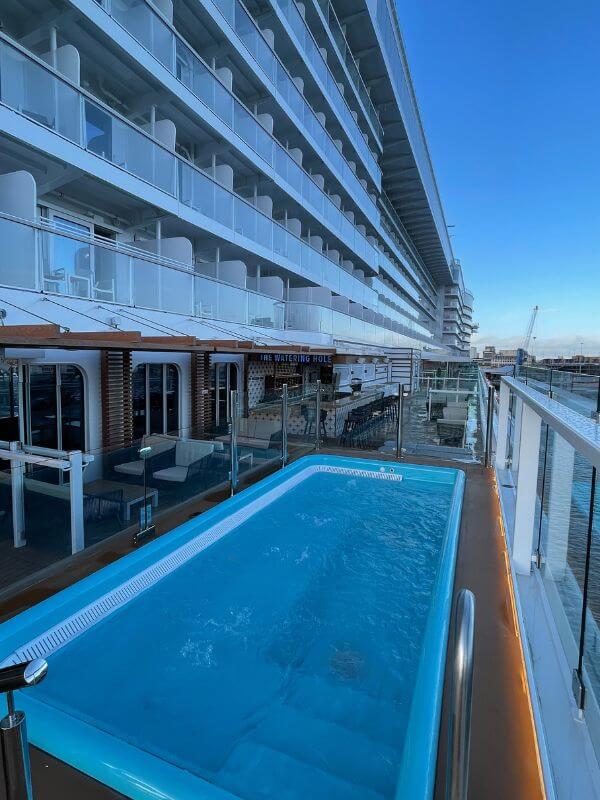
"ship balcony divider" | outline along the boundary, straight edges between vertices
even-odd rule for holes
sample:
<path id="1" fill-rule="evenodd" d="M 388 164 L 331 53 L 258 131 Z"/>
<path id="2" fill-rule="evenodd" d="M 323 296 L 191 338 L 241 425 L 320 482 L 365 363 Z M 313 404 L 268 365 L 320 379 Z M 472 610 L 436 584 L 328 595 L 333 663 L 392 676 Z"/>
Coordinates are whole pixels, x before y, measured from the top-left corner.
<path id="1" fill-rule="evenodd" d="M 205 0 L 218 11 L 256 62 L 272 88 L 274 96 L 277 100 L 282 101 L 291 109 L 296 120 L 300 122 L 299 128 L 308 131 L 320 152 L 330 161 L 339 165 L 338 171 L 343 177 L 349 172 L 353 174 L 362 190 L 366 191 L 317 114 L 294 82 L 290 74 L 268 43 L 263 33 L 239 0 L 224 0 L 224 7 L 216 4 L 211 0 Z M 350 113 L 351 127 L 345 129 L 354 147 L 377 188 L 381 188 L 381 170 L 354 119 Z"/>
<path id="2" fill-rule="evenodd" d="M 274 168 L 274 150 L 280 150 L 291 160 L 291 156 L 242 103 L 164 17 L 144 0 L 120 0 L 118 5 L 110 0 L 103 0 L 99 4 L 115 21 L 137 41 L 226 125 L 232 130 L 262 159 Z M 260 36 L 262 58 L 250 49 L 252 55 L 270 81 L 275 95 L 288 103 L 300 130 L 307 130 L 318 145 L 329 168 L 369 220 L 375 225 L 379 222 L 379 214 L 375 202 L 340 152 L 314 112 L 262 36 Z M 248 48 L 248 36 L 240 40 Z M 218 12 L 223 13 L 219 7 L 213 6 Z M 266 72 L 267 62 L 272 66 Z"/>
<path id="3" fill-rule="evenodd" d="M 329 99 L 330 105 L 335 111 L 342 126 L 348 131 L 352 130 L 353 139 L 358 136 L 365 140 L 365 136 L 361 130 L 357 120 L 358 114 L 352 111 L 339 87 L 338 82 L 323 55 L 295 1 L 296 0 L 273 0 L 280 8 L 299 44 L 299 51 L 316 74 L 319 84 Z M 373 107 L 370 98 L 367 93 L 368 104 L 373 112 L 374 121 L 366 114 L 378 146 L 381 148 L 383 133 L 382 127 Z"/>
<path id="4" fill-rule="evenodd" d="M 537 642 L 545 624 L 552 632 L 552 644 L 544 653 L 544 658 L 535 659 L 531 668 L 535 676 L 548 681 L 548 654 L 552 651 L 557 657 L 556 672 L 573 693 L 568 706 L 569 725 L 578 716 L 585 723 L 598 760 L 600 756 L 600 521 L 600 495 L 596 477 L 600 464 L 600 395 L 579 398 L 580 403 L 587 402 L 587 411 L 577 411 L 564 404 L 565 395 L 557 389 L 544 391 L 538 380 L 528 386 L 528 375 L 519 371 L 519 380 L 504 376 L 501 381 L 498 407 L 495 411 L 497 437 L 495 463 L 507 530 L 507 542 L 517 585 L 521 592 L 525 631 Z M 539 697 L 542 721 L 546 715 L 545 704 L 549 702 L 550 723 L 546 728 L 546 738 L 553 737 L 560 729 L 560 748 L 571 736 L 561 725 L 556 698 L 545 698 L 543 691 Z M 575 748 L 582 748 L 584 740 L 579 733 L 572 740 Z"/>
<path id="5" fill-rule="evenodd" d="M 357 96 L 362 104 L 365 113 L 380 144 L 383 140 L 383 128 L 369 92 L 365 84 L 351 49 L 347 41 L 341 25 L 334 9 L 329 0 L 315 0 L 315 7 L 320 10 L 323 17 L 323 24 L 339 54 L 342 63 L 353 86 Z"/>
<path id="6" fill-rule="evenodd" d="M 338 339 L 350 339 L 379 346 L 398 347 L 414 346 L 414 340 L 432 341 L 432 334 L 424 328 L 415 324 L 411 325 L 409 320 L 404 324 L 387 319 L 383 321 L 383 325 L 371 322 L 360 317 L 345 313 L 332 308 L 304 301 L 286 301 L 286 329 L 323 333 Z"/>
<path id="7" fill-rule="evenodd" d="M 48 67 L 1 40 L 0 45 L 0 101 L 38 123 L 55 131 L 66 139 L 151 184 L 229 229 L 293 262 L 292 269 L 317 282 L 324 282 L 332 291 L 343 293 L 340 288 L 351 289 L 351 299 L 369 305 L 376 303 L 376 293 L 364 282 L 344 271 L 342 267 L 247 201 L 220 184 L 200 169 L 168 149 L 149 134 L 86 96 L 83 92 L 58 76 Z M 374 271 L 378 271 L 377 250 L 334 204 L 323 202 L 324 211 L 331 224 L 338 223 L 341 240 Z M 306 173 L 300 173 L 302 177 L 302 195 L 316 201 L 325 197 Z M 290 160 L 284 160 L 281 171 L 289 165 Z"/>

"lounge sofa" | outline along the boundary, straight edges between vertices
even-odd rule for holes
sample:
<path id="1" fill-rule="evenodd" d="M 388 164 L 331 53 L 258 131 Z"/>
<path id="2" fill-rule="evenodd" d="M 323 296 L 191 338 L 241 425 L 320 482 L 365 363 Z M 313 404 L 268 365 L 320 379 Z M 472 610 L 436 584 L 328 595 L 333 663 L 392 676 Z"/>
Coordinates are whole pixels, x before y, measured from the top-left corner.
<path id="1" fill-rule="evenodd" d="M 267 420 L 249 417 L 239 419 L 237 441 L 238 446 L 264 450 L 270 449 L 277 442 L 281 441 L 281 422 L 277 420 Z M 225 442 L 230 442 L 230 435 L 217 436 L 218 441 Z"/>
<path id="2" fill-rule="evenodd" d="M 175 443 L 174 456 L 174 463 L 157 471 L 153 471 L 152 476 L 154 480 L 179 484 L 184 483 L 199 473 L 207 466 L 211 456 L 216 448 L 221 450 L 223 446 L 221 442 L 186 440 L 180 440 Z"/>
<path id="3" fill-rule="evenodd" d="M 157 465 L 157 461 L 162 456 L 175 449 L 178 439 L 171 437 L 148 435 L 142 441 L 142 447 L 151 447 L 151 452 L 146 459 L 139 458 L 139 448 L 130 449 L 131 454 L 138 456 L 132 460 L 116 464 L 113 467 L 114 471 L 127 478 L 134 479 L 141 479 L 143 476 L 145 460 L 148 464 L 148 471 L 156 469 Z"/>

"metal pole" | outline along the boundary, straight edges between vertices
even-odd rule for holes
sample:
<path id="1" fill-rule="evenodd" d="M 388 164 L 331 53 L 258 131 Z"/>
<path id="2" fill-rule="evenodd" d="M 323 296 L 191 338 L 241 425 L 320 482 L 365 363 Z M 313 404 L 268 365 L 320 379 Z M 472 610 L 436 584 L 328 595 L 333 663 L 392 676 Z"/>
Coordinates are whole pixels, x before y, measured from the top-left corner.
<path id="1" fill-rule="evenodd" d="M 466 800 L 468 791 L 471 723 L 472 688 L 473 676 L 473 652 L 475 609 L 475 599 L 471 591 L 461 588 L 456 599 L 452 684 L 448 739 L 446 786 L 446 800 Z"/>
<path id="2" fill-rule="evenodd" d="M 585 702 L 585 687 L 583 683 L 583 662 L 585 646 L 586 623 L 588 611 L 589 580 L 592 539 L 593 535 L 595 496 L 597 473 L 596 467 L 592 467 L 592 471 L 588 520 L 583 589 L 582 594 L 582 605 L 580 627 L 578 666 L 573 671 L 572 689 L 579 709 L 583 710 Z"/>
<path id="3" fill-rule="evenodd" d="M 81 451 L 73 451 L 68 454 L 69 461 L 71 465 L 69 478 L 70 508 L 71 546 L 72 555 L 85 549 L 84 517 L 83 504 L 83 463 Z"/>
<path id="4" fill-rule="evenodd" d="M 402 452 L 403 430 L 403 384 L 398 384 L 398 396 L 397 419 L 396 444 L 396 455 L 397 461 L 401 459 Z"/>
<path id="5" fill-rule="evenodd" d="M 317 380 L 316 385 L 316 400 L 315 404 L 316 426 L 316 450 L 319 451 L 321 443 L 320 436 L 320 428 L 321 406 L 321 380 Z"/>
<path id="6" fill-rule="evenodd" d="M 486 431 L 485 446 L 485 466 L 489 467 L 491 464 L 492 436 L 493 428 L 493 408 L 494 390 L 492 384 L 488 388 Z"/>
<path id="7" fill-rule="evenodd" d="M 287 437 L 288 421 L 288 386 L 286 382 L 282 387 L 282 408 L 281 412 L 282 428 L 282 452 L 281 454 L 282 466 L 285 467 L 288 459 L 288 441 Z"/>
<path id="8" fill-rule="evenodd" d="M 6 692 L 7 708 L 8 713 L 0 722 L 0 796 L 6 800 L 33 800 L 31 780 L 29 754 L 25 715 L 23 712 L 15 709 L 13 692 L 18 689 L 26 688 L 37 684 L 46 676 L 48 665 L 44 659 L 36 659 L 30 662 L 25 662 L 0 669 L 0 691 Z"/>
<path id="9" fill-rule="evenodd" d="M 230 453 L 230 496 L 233 496 L 237 487 L 238 479 L 237 439 L 238 425 L 238 392 L 234 388 L 230 393 L 231 432 Z"/>
<path id="10" fill-rule="evenodd" d="M 13 526 L 13 541 L 15 549 L 26 545 L 25 534 L 24 493 L 24 463 L 13 458 L 10 462 L 11 488 L 12 516 Z M 20 451 L 20 443 L 12 440 L 9 444 L 9 448 L 11 452 L 16 452 Z"/>

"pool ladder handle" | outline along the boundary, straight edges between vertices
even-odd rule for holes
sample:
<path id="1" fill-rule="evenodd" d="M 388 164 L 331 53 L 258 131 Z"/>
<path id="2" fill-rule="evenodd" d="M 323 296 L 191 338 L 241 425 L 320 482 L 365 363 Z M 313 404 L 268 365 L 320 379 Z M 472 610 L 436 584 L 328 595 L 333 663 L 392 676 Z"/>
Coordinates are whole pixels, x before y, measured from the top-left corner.
<path id="1" fill-rule="evenodd" d="M 13 665 L 0 669 L 0 693 L 6 693 L 7 707 L 8 714 L 0 720 L 0 800 L 33 800 L 30 769 L 29 750 L 24 712 L 15 709 L 13 691 L 33 686 L 42 681 L 47 673 L 48 665 L 44 659 L 34 659 L 34 660 Z"/>
<path id="2" fill-rule="evenodd" d="M 448 738 L 446 780 L 446 800 L 467 800 L 469 769 L 473 672 L 474 651 L 475 599 L 473 594 L 470 590 L 463 588 L 458 593 L 456 604 L 452 666 L 450 711 L 448 723 Z"/>

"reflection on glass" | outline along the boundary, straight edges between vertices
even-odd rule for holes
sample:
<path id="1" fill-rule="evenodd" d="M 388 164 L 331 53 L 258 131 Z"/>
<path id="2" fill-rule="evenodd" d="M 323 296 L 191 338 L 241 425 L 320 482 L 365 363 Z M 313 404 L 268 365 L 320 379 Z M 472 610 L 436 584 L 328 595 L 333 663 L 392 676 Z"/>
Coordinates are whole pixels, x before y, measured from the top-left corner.
<path id="1" fill-rule="evenodd" d="M 77 367 L 70 365 L 60 365 L 61 394 L 61 419 L 62 439 L 61 448 L 65 450 L 85 450 L 84 386 L 82 373 Z"/>
<path id="2" fill-rule="evenodd" d="M 31 365 L 28 370 L 29 376 L 29 407 L 30 411 L 29 430 L 29 443 L 33 445 L 54 448 L 58 447 L 57 413 L 56 370 L 55 366 L 41 365 Z"/>

